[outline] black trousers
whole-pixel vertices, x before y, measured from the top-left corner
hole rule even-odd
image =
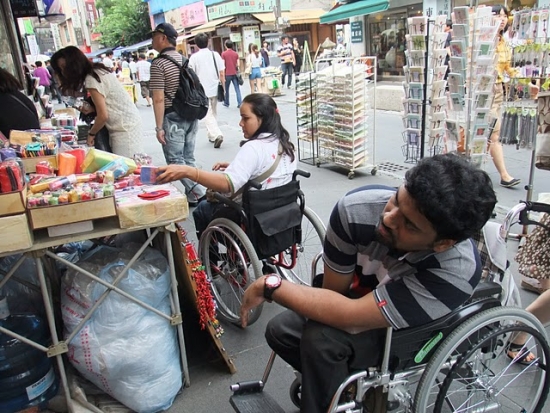
[[[277,354],[294,368],[302,373],[301,404],[301,412],[314,413],[326,413],[332,399],[339,386],[352,372],[378,365],[383,351],[383,345],[385,334],[385,329],[372,330],[357,334],[351,334],[307,319],[289,310],[274,317],[267,325],[265,335],[268,344]]]

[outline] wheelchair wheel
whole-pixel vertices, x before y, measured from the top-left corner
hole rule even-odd
[[[423,374],[416,391],[413,411],[417,413],[432,412],[525,412],[536,413],[541,412],[547,397],[550,383],[547,371],[550,355],[545,330],[535,317],[521,309],[508,307],[497,307],[483,312],[473,317],[462,324],[443,342],[432,358]],[[507,344],[520,333],[527,335],[526,349],[535,355],[535,360],[527,365],[521,364],[507,356]]]
[[[277,270],[281,276],[291,282],[299,284],[312,285],[312,271],[311,266],[314,259],[319,252],[322,251],[323,243],[326,232],[326,228],[318,216],[310,208],[305,207],[301,225],[302,233],[302,239],[300,243],[296,245],[296,264],[290,268],[284,268],[292,265],[293,249],[287,249],[283,254],[283,258],[282,262],[284,265],[277,265]]]
[[[298,408],[300,408],[301,402],[301,381],[297,377],[292,383],[290,387],[289,392],[290,398],[293,404]]]
[[[201,259],[204,265],[217,305],[218,314],[221,318],[240,326],[240,308],[244,292],[249,285],[254,282],[257,276],[261,276],[261,265],[254,248],[245,233],[236,223],[224,218],[220,218],[212,221],[201,237],[199,245]],[[250,312],[248,324],[252,325],[259,317],[263,306],[261,305]]]

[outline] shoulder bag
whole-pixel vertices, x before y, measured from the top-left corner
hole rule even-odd
[[[218,102],[224,102],[225,98],[225,92],[224,87],[221,83],[219,76],[219,72],[216,61],[214,52],[212,52],[212,55],[215,67],[219,82],[218,83],[217,98]]]

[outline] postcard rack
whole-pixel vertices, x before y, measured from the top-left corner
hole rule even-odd
[[[296,81],[296,108],[297,130],[298,156],[298,160],[311,165],[315,165],[318,156],[317,137],[318,110],[317,103],[317,75],[314,71],[297,74]]]

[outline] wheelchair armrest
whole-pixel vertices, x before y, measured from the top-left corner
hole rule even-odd
[[[309,178],[311,175],[311,173],[309,172],[297,169],[293,172],[292,180],[296,180],[296,178],[298,175],[302,176],[306,178]]]
[[[500,284],[490,281],[485,282],[480,282],[474,290],[472,294],[471,299],[475,299],[492,296],[493,295],[502,293],[502,288]]]
[[[244,189],[248,189],[250,187],[257,189],[257,190],[261,190],[262,188],[262,186],[260,182],[254,180],[250,180],[245,184],[246,188]]]

